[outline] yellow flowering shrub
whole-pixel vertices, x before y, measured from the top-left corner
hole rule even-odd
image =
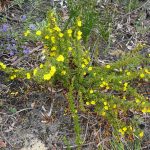
[[[47,18],[47,25],[42,29],[35,31],[26,31],[23,36],[31,36],[37,37],[42,42],[44,47],[43,54],[45,57],[45,61],[37,67],[33,68],[29,70],[23,69],[18,69],[16,72],[16,69],[11,67],[7,67],[4,63],[0,62],[0,69],[4,71],[10,75],[10,79],[13,80],[17,78],[23,78],[45,84],[45,83],[54,86],[58,84],[68,92],[66,96],[69,102],[71,111],[74,119],[75,125],[79,127],[77,124],[78,117],[77,115],[79,111],[74,111],[80,109],[81,107],[76,106],[74,101],[82,98],[82,108],[84,107],[87,112],[90,111],[90,107],[94,107],[93,111],[97,112],[98,115],[106,119],[111,125],[114,129],[116,135],[121,137],[130,134],[134,134],[139,137],[143,137],[144,133],[139,129],[137,127],[138,122],[132,118],[128,123],[126,120],[122,120],[122,118],[128,117],[128,111],[131,110],[140,114],[150,112],[150,104],[147,98],[138,92],[136,88],[139,84],[145,82],[149,82],[150,76],[150,67],[145,65],[142,69],[138,70],[137,67],[142,64],[148,64],[148,57],[144,57],[137,52],[144,47],[140,43],[130,52],[128,53],[119,60],[111,64],[107,64],[104,66],[96,66],[92,65],[90,56],[90,52],[87,47],[83,45],[82,40],[82,36],[84,36],[84,33],[82,33],[82,21],[78,18],[73,26],[68,28],[64,31],[60,28],[56,20],[54,13],[50,12]],[[79,130],[75,129],[77,133],[77,137],[79,138]],[[136,128],[136,130],[131,130],[131,128]],[[136,85],[135,87],[134,82]]]

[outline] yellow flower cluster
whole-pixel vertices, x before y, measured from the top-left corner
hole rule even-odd
[[[77,33],[77,40],[80,40],[82,37],[82,32],[79,30]]]
[[[97,103],[93,100],[90,102],[86,102],[86,104],[88,107],[91,103],[91,105],[95,105]]]
[[[100,85],[101,88],[105,87],[107,90],[110,89],[110,88],[107,82],[103,81]]]
[[[72,31],[73,33],[72,29],[68,29],[67,32],[69,37],[73,36],[72,35]]]
[[[123,127],[122,129],[119,129],[119,131],[123,136],[127,130],[127,127]]]
[[[56,71],[56,67],[55,66],[51,66],[50,72],[46,74],[43,76],[44,80],[50,80],[53,75],[54,77],[54,75]]]
[[[0,62],[0,66],[2,69],[6,69],[6,65],[4,63]]]
[[[12,80],[13,80],[18,76],[14,75],[11,75],[10,78]]]
[[[102,104],[104,104],[104,109],[107,110],[109,109],[108,104],[106,101]]]
[[[142,109],[142,112],[145,113],[150,113],[150,107],[148,108],[147,109],[146,107]]]

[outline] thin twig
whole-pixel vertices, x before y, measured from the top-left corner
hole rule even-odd
[[[28,56],[37,51],[43,47],[42,45],[39,46],[33,49],[30,53],[25,55],[21,57],[11,64],[12,66],[16,66],[19,62]]]

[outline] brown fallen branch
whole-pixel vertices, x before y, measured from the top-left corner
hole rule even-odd
[[[30,53],[23,56],[19,58],[14,62],[10,65],[15,66],[19,63],[19,62],[28,56],[39,50],[44,46],[42,45],[39,46],[33,49]]]

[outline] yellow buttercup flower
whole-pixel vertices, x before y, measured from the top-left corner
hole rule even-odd
[[[24,36],[28,36],[30,34],[30,30],[26,30],[28,31],[24,32]]]
[[[63,33],[59,33],[59,37],[61,38],[65,35]]]
[[[90,105],[90,103],[88,102],[86,102],[86,105]]]
[[[37,32],[36,30],[36,35],[39,36],[40,36],[42,32],[39,30]]]
[[[89,66],[88,71],[92,71],[92,69],[94,68],[90,67]]]
[[[71,51],[72,51],[72,47],[68,47],[68,50]]]
[[[48,73],[49,74],[44,74],[44,77],[43,75],[44,80],[50,80],[52,76]]]
[[[82,34],[83,33],[79,30],[77,33],[78,36],[81,36]]]
[[[140,78],[144,78],[145,76],[142,72],[140,75]]]
[[[95,93],[94,92],[91,88],[90,93],[91,94]]]
[[[55,51],[57,49],[54,45],[51,49],[51,51]]]
[[[110,65],[106,65],[106,68],[109,69],[110,69],[111,66]]]
[[[104,105],[107,105],[107,102],[104,102]]]
[[[144,136],[144,132],[143,131],[139,133],[139,137],[143,138],[142,137]]]
[[[63,55],[59,55],[56,60],[60,62],[64,62],[64,56]]]
[[[51,37],[51,42],[54,43],[56,42],[54,41],[56,41],[54,36]]]
[[[82,23],[79,19],[77,22],[77,26],[80,27],[82,26]]]
[[[123,127],[123,129],[122,129],[124,132],[127,131],[127,127]]]
[[[10,76],[11,81],[12,80],[16,78],[16,75],[11,75],[13,76]]]
[[[54,26],[54,30],[58,32],[62,31],[61,30],[57,25],[55,28]]]
[[[66,73],[66,71],[64,70],[60,73],[63,75],[67,74]]]
[[[106,115],[106,112],[103,112],[101,113],[103,117],[104,116]]]
[[[82,37],[81,36],[77,36],[77,40],[80,40]]]
[[[108,110],[108,106],[104,106],[104,109],[107,110]]]
[[[72,29],[68,29],[67,32],[69,37],[73,36],[72,35]]]
[[[34,77],[37,73],[37,69],[36,67],[33,71],[33,72]]]
[[[2,69],[6,69],[6,65],[4,63],[0,62],[0,66]]]
[[[49,39],[50,38],[47,34],[45,37],[45,39]]]
[[[43,68],[43,64],[40,64],[40,68],[42,69]]]
[[[27,79],[30,79],[31,77],[30,73],[27,73],[26,75]]]
[[[52,57],[56,55],[56,52],[54,51],[52,52],[50,52],[50,56]]]
[[[91,104],[94,105],[97,103],[95,101],[91,101]]]
[[[132,74],[129,72],[127,72],[127,76],[130,76]]]

